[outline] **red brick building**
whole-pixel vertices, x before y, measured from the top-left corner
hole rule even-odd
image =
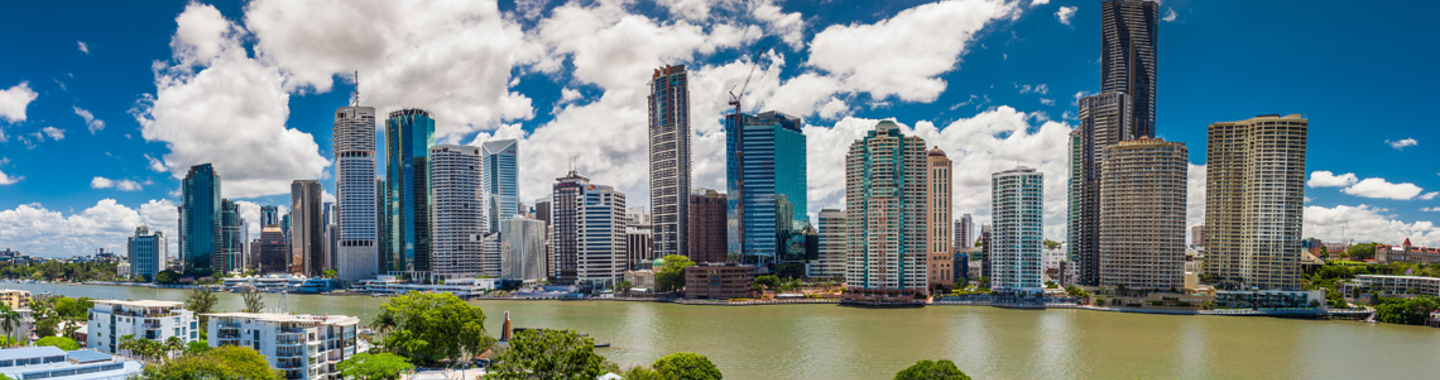
[[[754,281],[754,267],[749,265],[708,263],[685,268],[685,297],[690,300],[699,299],[723,300],[748,297]]]
[[[690,259],[697,263],[721,263],[727,261],[727,213],[726,208],[727,198],[726,194],[717,192],[712,189],[690,194],[689,235],[689,247]]]

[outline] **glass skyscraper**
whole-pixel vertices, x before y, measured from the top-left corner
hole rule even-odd
[[[734,112],[726,116],[727,181],[728,252],[746,264],[767,265],[775,263],[786,246],[783,242],[792,235],[809,227],[807,195],[806,142],[800,118],[773,111],[756,115],[742,114],[744,123],[739,123]]]
[[[429,149],[435,145],[435,121],[426,110],[418,109],[404,109],[391,112],[386,122],[385,136],[386,152],[386,205],[389,246],[383,248],[381,255],[387,257],[382,263],[381,271],[389,273],[426,272],[430,270],[430,242],[428,160]]]
[[[518,157],[518,141],[512,139],[485,142],[481,147],[482,173],[482,184],[486,206],[485,224],[490,233],[499,232],[501,225],[519,213],[517,155]]]
[[[186,273],[200,277],[209,275],[218,270],[223,270],[221,228],[221,179],[210,163],[191,166],[182,183],[182,204],[180,208],[180,254]]]
[[[238,204],[228,199],[222,199],[221,214],[222,247],[221,249],[222,255],[220,259],[224,265],[217,265],[215,270],[225,272],[237,269],[242,269],[246,264],[243,257],[247,233],[246,222],[241,216]]]
[[[1123,93],[1131,97],[1128,114],[1130,118],[1128,134],[1137,137],[1156,137],[1156,86],[1159,13],[1159,2],[1154,0],[1108,0],[1101,3],[1102,33],[1103,41],[1101,58],[1102,93],[1111,92]]]

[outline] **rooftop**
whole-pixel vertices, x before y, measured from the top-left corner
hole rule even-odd
[[[220,317],[241,318],[271,322],[303,322],[327,324],[328,323],[334,323],[359,322],[359,318],[341,315],[295,315],[289,314],[267,313],[226,312],[224,313],[213,313],[201,314],[210,317]]]
[[[138,307],[173,307],[178,308],[183,306],[182,302],[169,301],[151,300],[126,301],[124,300],[93,300],[93,304],[103,304]]]
[[[50,346],[42,346],[40,347],[25,347],[4,349],[0,349],[0,361],[27,358],[58,356],[65,356],[66,352],[56,347]]]
[[[86,349],[81,350],[71,351],[68,354],[70,360],[78,364],[84,364],[96,362],[107,361],[112,359],[112,355]]]

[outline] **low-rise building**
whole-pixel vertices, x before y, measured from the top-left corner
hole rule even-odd
[[[497,278],[449,279],[443,284],[421,284],[409,283],[391,275],[383,275],[374,280],[361,280],[356,287],[361,291],[372,295],[393,296],[404,294],[413,291],[428,293],[450,293],[461,298],[467,298],[481,296],[487,292],[499,288],[502,280]]]
[[[1374,292],[1378,292],[1385,296],[1423,296],[1440,297],[1440,278],[1429,277],[1383,275],[1357,275],[1356,278],[1340,284],[1340,290],[1344,295],[1353,297]]]
[[[11,289],[0,289],[0,303],[5,305],[12,309],[28,309],[31,298],[30,291]]]
[[[264,355],[271,368],[281,371],[286,379],[323,379],[338,378],[337,364],[356,354],[358,349],[357,330],[359,318],[340,315],[298,315],[263,313],[212,313],[203,315],[210,317],[208,334],[211,347],[229,346],[250,347]]]
[[[754,267],[749,265],[741,265],[734,263],[704,263],[685,268],[685,293],[686,299],[699,299],[722,300],[748,297],[754,281]]]
[[[1242,290],[1232,291],[1220,290],[1215,292],[1214,304],[1217,309],[1264,309],[1287,308],[1326,308],[1324,290],[1304,290],[1298,291],[1276,290]]]
[[[178,337],[186,343],[198,341],[198,323],[191,311],[183,309],[182,302],[147,300],[134,301],[112,300],[92,300],[93,305],[89,312],[87,347],[104,353],[115,354],[121,337],[132,334],[137,339],[151,340],[162,343],[170,337]]]
[[[143,368],[141,363],[90,350],[65,351],[52,346],[0,349],[0,373],[10,378],[17,379],[80,380],[95,380],[126,379],[139,374]]]
[[[1382,263],[1402,262],[1428,264],[1440,264],[1440,248],[1415,247],[1411,245],[1410,241],[1407,237],[1401,246],[1393,246],[1381,244],[1377,244],[1374,249],[1375,258],[1377,262]]]
[[[629,281],[634,288],[643,288],[649,290],[654,290],[656,286],[655,274],[653,270],[636,270],[626,271],[624,274],[625,281]]]

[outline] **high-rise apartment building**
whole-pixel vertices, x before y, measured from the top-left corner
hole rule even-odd
[[[482,185],[486,209],[485,225],[490,233],[499,232],[501,225],[506,221],[521,213],[519,200],[518,177],[518,140],[510,140],[487,141],[481,145],[482,174]]]
[[[1190,245],[1199,246],[1204,247],[1206,238],[1205,229],[1205,225],[1202,224],[1191,227],[1190,232],[1191,232],[1190,237],[1191,235]]]
[[[217,267],[216,271],[227,272],[239,269],[243,270],[247,264],[244,260],[245,245],[247,241],[247,229],[246,222],[241,216],[238,204],[227,199],[222,199],[221,214],[221,236],[222,245],[221,252],[223,264]]]
[[[138,340],[147,340],[164,344],[168,338],[175,337],[186,343],[199,341],[199,326],[193,312],[183,309],[183,302],[148,300],[91,300],[92,305],[88,313],[86,347],[100,352],[113,354],[120,353],[120,338],[129,335]]]
[[[691,135],[689,113],[690,109],[687,72],[684,65],[668,65],[654,71],[647,100],[649,115],[649,158],[650,200],[655,254],[662,257],[673,254],[688,256],[689,208],[688,201],[691,183]]]
[[[480,275],[480,256],[482,248],[479,243],[484,233],[481,180],[481,155],[479,146],[437,145],[430,149],[429,166],[432,238],[431,275],[436,279],[474,278]]]
[[[1100,246],[1101,185],[1103,178],[1104,155],[1107,148],[1125,140],[1137,137],[1131,133],[1129,112],[1131,112],[1130,99],[1125,93],[1107,92],[1079,99],[1079,126],[1070,133],[1070,178],[1068,184],[1068,245],[1070,261],[1076,265],[1076,277],[1081,285],[1099,285],[1101,271]]]
[[[127,255],[130,265],[130,275],[134,277],[141,277],[146,282],[152,281],[159,272],[165,270],[168,265],[168,243],[163,232],[157,230],[151,231],[148,225],[136,226],[135,235],[128,238]]]
[[[199,277],[208,276],[223,269],[221,222],[221,177],[213,169],[210,163],[191,166],[182,183],[182,204],[179,208],[180,216],[180,255],[186,273]]]
[[[1158,30],[1160,9],[1158,0],[1108,0],[1101,3],[1102,36],[1103,40],[1101,57],[1102,93],[1111,92],[1126,94],[1132,98],[1128,115],[1130,119],[1128,133],[1136,137],[1156,137],[1156,89]]]
[[[1184,288],[1185,236],[1188,150],[1184,144],[1149,138],[1142,138],[1121,142],[1106,148],[1104,166],[1106,171],[1101,183],[1100,252],[1100,285],[1110,287],[1123,286],[1127,289],[1167,290]]]
[[[925,293],[927,288],[927,266],[929,214],[929,164],[924,140],[916,136],[904,136],[895,122],[886,120],[879,123],[861,139],[851,144],[846,160],[847,288],[877,293]]]
[[[324,257],[325,248],[322,200],[322,190],[320,182],[316,180],[294,180],[291,186],[290,260],[291,272],[313,277],[321,276],[328,267]]]
[[[588,179],[572,171],[566,177],[558,178],[552,195],[555,266],[553,275],[559,283],[598,284],[620,280],[626,267],[626,228],[625,195],[608,186],[590,184]]]
[[[267,274],[278,273],[282,274],[291,273],[289,248],[285,238],[285,233],[279,225],[270,225],[262,228],[260,236],[257,269],[260,274]]]
[[[333,261],[337,276],[340,280],[350,282],[372,278],[379,273],[378,207],[379,203],[375,176],[377,172],[376,112],[373,107],[359,106],[358,89],[349,106],[337,108],[332,130],[336,170],[336,211]]]
[[[838,279],[843,280],[845,276],[847,235],[846,216],[844,210],[830,209],[822,209],[819,214],[819,259],[807,266],[808,270],[807,277],[814,279]]]
[[[385,138],[386,150],[385,210],[387,231],[385,237],[388,247],[381,247],[382,262],[381,273],[406,274],[413,278],[422,278],[430,271],[431,253],[428,165],[429,149],[435,145],[435,121],[427,110],[410,108],[391,112],[386,122]]]
[[[500,233],[501,243],[500,278],[507,280],[514,280],[526,285],[534,284],[544,280],[547,276],[545,265],[545,240],[546,234],[544,221],[534,219],[514,218],[503,222]]]
[[[951,288],[955,282],[953,271],[953,250],[951,231],[952,225],[952,162],[940,148],[936,147],[927,152],[929,168],[927,231],[928,235],[927,273],[929,285],[933,292]]]
[[[955,221],[954,232],[954,244],[956,249],[965,249],[972,248],[975,240],[975,226],[971,214],[965,214]]]
[[[727,216],[726,211],[727,195],[713,190],[700,190],[689,195],[690,211],[689,233],[690,259],[696,263],[713,262],[727,262]]]
[[[991,261],[991,290],[1003,293],[1038,293],[1043,291],[1041,280],[1042,273],[1043,223],[1043,174],[1024,166],[992,174],[992,201],[993,223],[987,258]]]
[[[1300,264],[1308,121],[1297,113],[1288,116],[1264,115],[1242,121],[1214,123],[1209,126],[1207,149],[1205,234],[1206,252],[1203,272],[1220,277],[1220,287],[1234,289],[1299,289],[1301,284]]]
[[[730,113],[726,118],[727,179],[729,225],[736,230],[728,233],[728,252],[746,264],[762,267],[788,261],[784,256],[785,240],[809,227],[807,192],[807,176],[806,139],[803,133],[803,123],[799,118],[779,112],[771,111],[755,115]]]

